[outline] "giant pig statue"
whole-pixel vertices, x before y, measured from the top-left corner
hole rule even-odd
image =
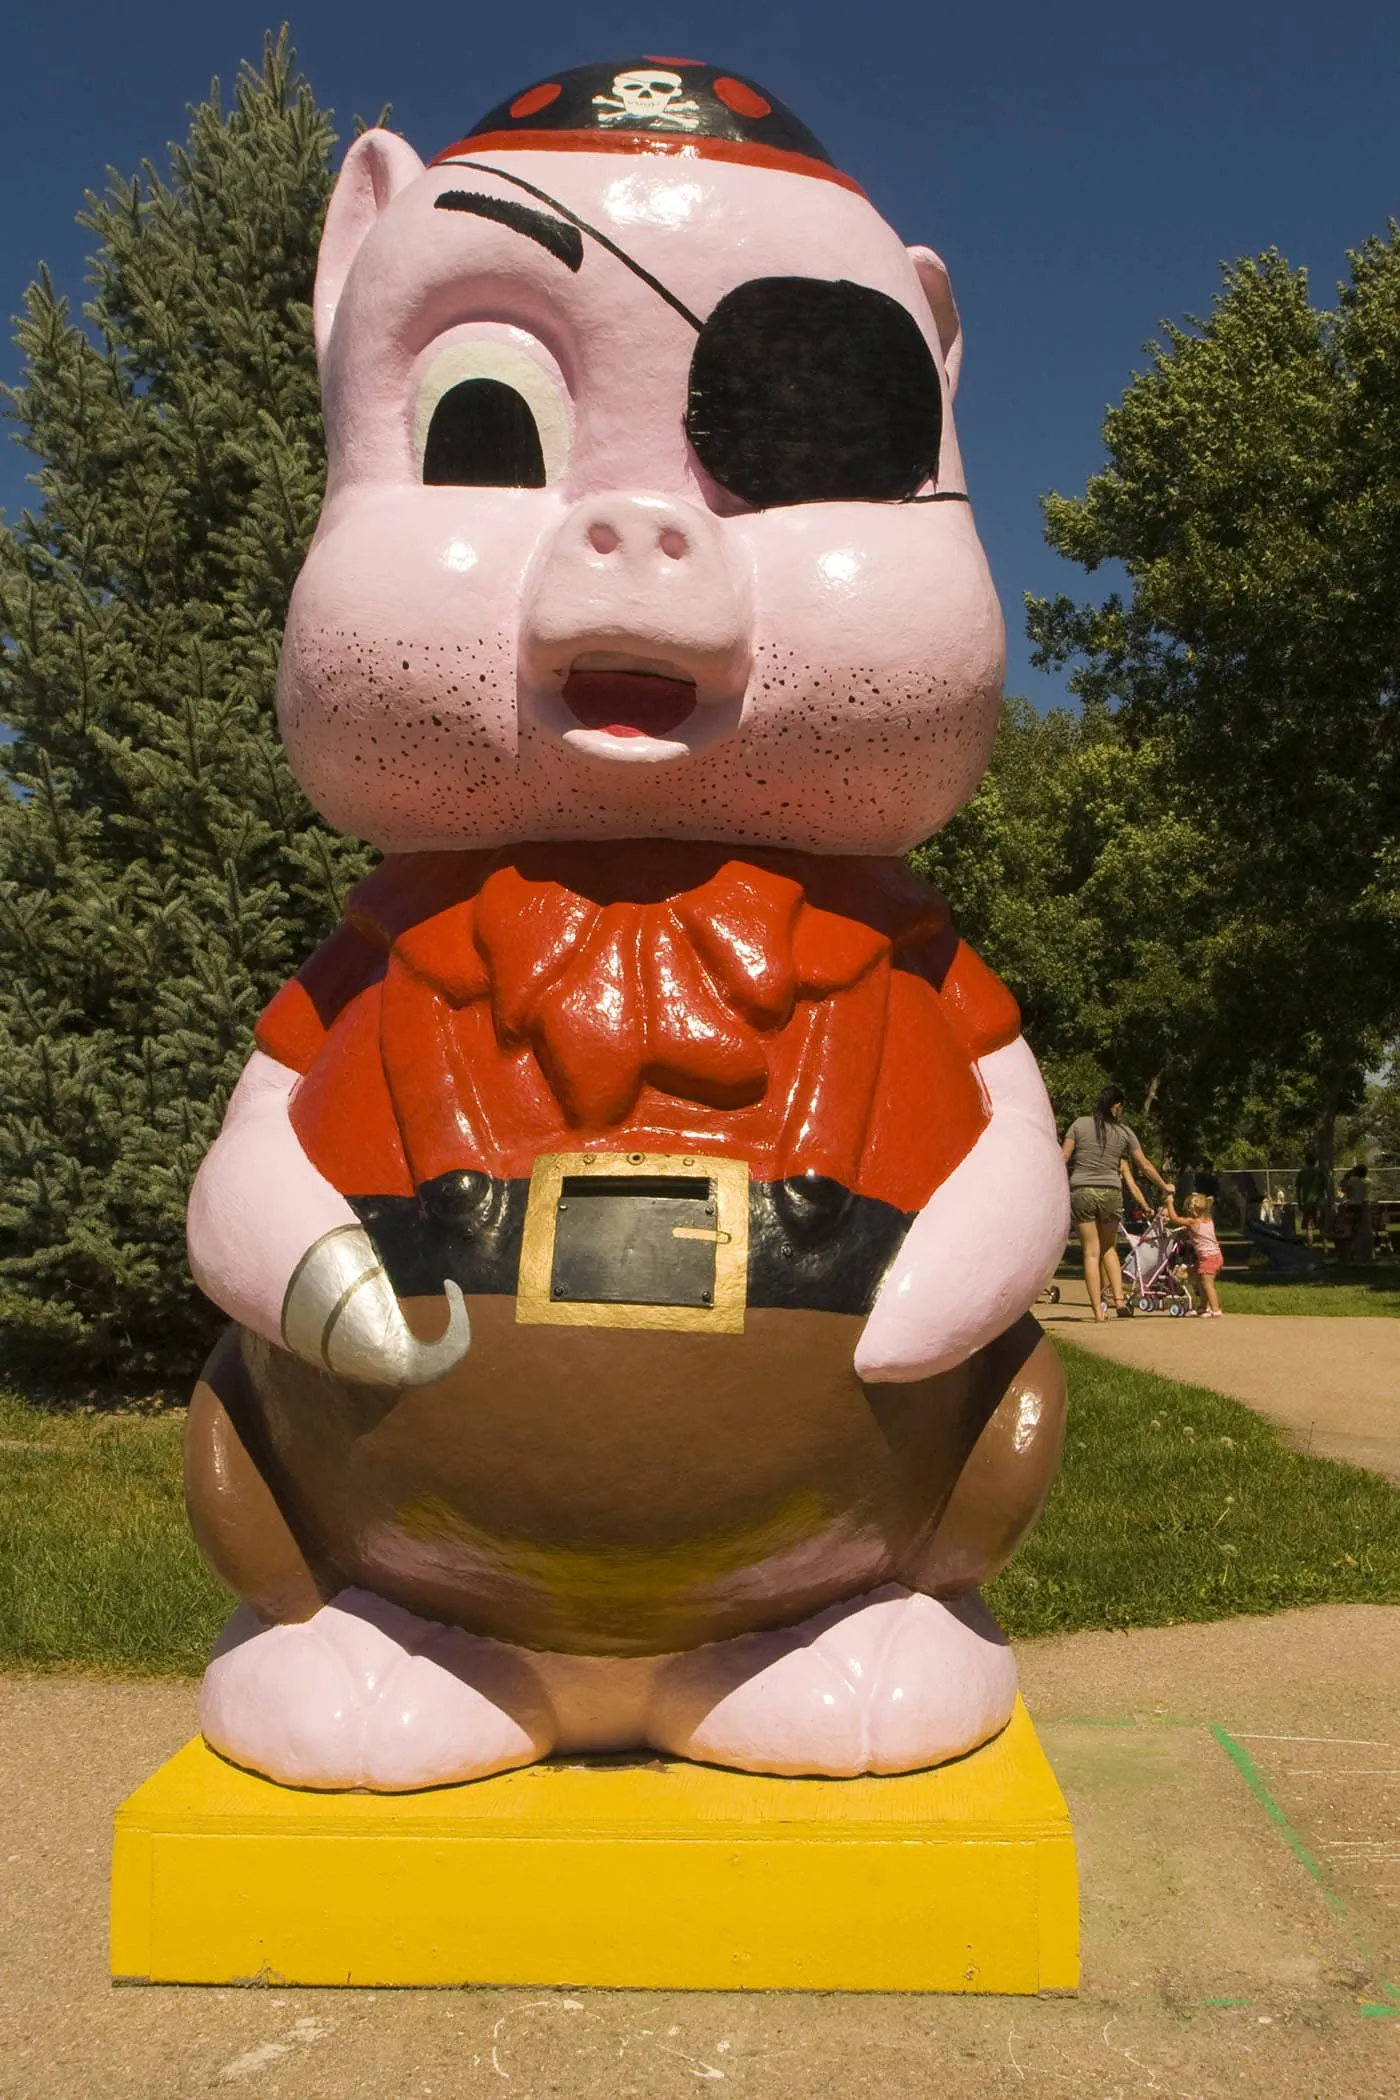
[[[426,168],[401,137],[372,129],[351,147],[327,214],[314,298],[330,457],[326,505],[289,611],[278,702],[290,762],[320,812],[383,854],[335,932],[273,1001],[189,1206],[193,1273],[233,1322],[196,1392],[188,1426],[187,1495],[201,1551],[241,1603],[211,1659],[201,1701],[205,1738],[236,1763],[297,1786],[398,1790],[472,1779],[548,1756],[638,1747],[768,1773],[892,1773],[936,1764],[994,1735],[1012,1712],[1015,1663],[977,1593],[1035,1522],[1058,1465],[1064,1388],[1029,1308],[1064,1245],[1067,1195],[1048,1102],[1010,997],[899,857],[959,810],[986,766],[1002,682],[1003,634],[952,431],[960,324],[940,258],[901,241],[795,117],[749,79],[676,59],[564,71],[491,112]]]

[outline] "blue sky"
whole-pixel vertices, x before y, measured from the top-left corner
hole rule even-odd
[[[682,51],[757,77],[797,111],[906,238],[933,244],[949,263],[968,341],[958,418],[978,519],[1008,615],[1010,689],[1051,704],[1059,686],[1028,668],[1020,596],[1079,586],[1082,577],[1043,546],[1038,499],[1046,490],[1077,491],[1101,461],[1101,414],[1120,395],[1160,319],[1207,309],[1222,260],[1274,246],[1311,272],[1315,300],[1329,303],[1347,251],[1400,211],[1400,8],[1382,1],[1182,0],[1168,9],[1078,0],[956,9],[891,0],[707,0],[707,4],[534,1],[520,8],[431,0],[374,8],[362,0],[299,0],[290,21],[303,70],[348,137],[353,117],[393,104],[393,122],[425,154],[447,144],[501,97],[557,67],[643,51]],[[263,28],[281,19],[271,0],[146,0],[118,9],[108,0],[8,0],[0,42],[7,94],[0,148],[0,296],[11,314],[41,258],[70,293],[81,295],[86,239],[73,217],[108,165],[128,171],[185,131],[185,107],[259,51]],[[0,447],[0,508],[12,516],[23,499],[24,454]],[[0,377],[16,376],[13,348],[0,355]]]

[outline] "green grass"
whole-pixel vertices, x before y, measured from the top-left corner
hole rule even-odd
[[[31,1668],[87,1668],[118,1674],[198,1674],[211,1642],[231,1603],[203,1568],[188,1532],[180,1482],[181,1417],[52,1413],[0,1394],[0,1663]]]
[[[1368,1472],[1287,1451],[1266,1423],[1242,1405],[1205,1389],[1137,1371],[1059,1343],[1070,1379],[1069,1429],[1063,1469],[1037,1531],[987,1595],[1011,1635],[1172,1624],[1328,1602],[1400,1602],[1400,1490]]]
[[[1267,1424],[1231,1399],[1063,1348],[1072,1390],[1065,1466],[1039,1528],[988,1596],[1011,1635],[1168,1624],[1331,1601],[1400,1602],[1400,1491],[1370,1474],[1286,1451]],[[230,1601],[202,1568],[187,1529],[180,1490],[179,1416],[55,1413],[0,1396],[0,1665],[33,1669],[75,1668],[120,1675],[198,1674]]]
[[[1310,1278],[1288,1283],[1262,1268],[1244,1274],[1227,1272],[1218,1279],[1222,1307],[1225,1311],[1259,1314],[1285,1313],[1330,1316],[1400,1316],[1400,1266],[1391,1263],[1365,1267],[1326,1268]]]

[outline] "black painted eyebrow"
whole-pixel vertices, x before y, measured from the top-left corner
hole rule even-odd
[[[588,234],[659,296],[699,334],[703,322],[665,285],[608,236],[572,211],[569,207],[525,179],[489,164],[448,159],[441,165],[462,167],[489,175],[508,183],[547,204],[581,234]],[[491,216],[499,216],[504,223],[515,223],[513,219],[507,219],[505,209],[496,210],[496,200],[491,199]],[[516,210],[526,210],[530,218],[542,217],[520,207],[512,207]],[[448,193],[464,197],[469,193]],[[475,210],[475,204],[464,207]]]
[[[499,198],[480,193],[452,190],[438,196],[435,208],[469,213],[500,224],[538,243],[575,273],[580,269],[583,258],[583,239],[578,227],[510,199]]]

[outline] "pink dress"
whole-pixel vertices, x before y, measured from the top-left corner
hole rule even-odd
[[[1194,1247],[1196,1266],[1201,1274],[1212,1276],[1218,1273],[1223,1265],[1223,1256],[1213,1221],[1208,1218],[1192,1219],[1190,1226]]]

